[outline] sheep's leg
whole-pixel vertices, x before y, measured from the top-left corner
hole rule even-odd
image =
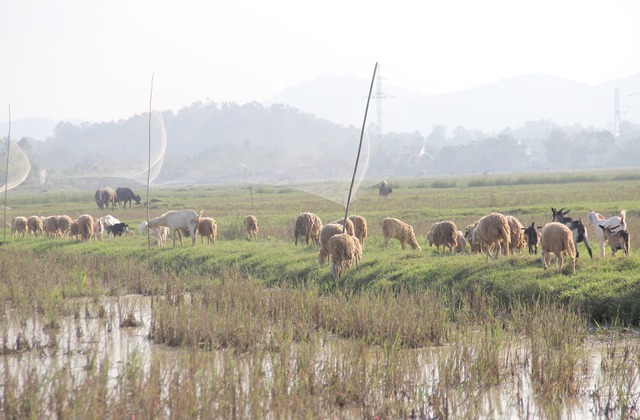
[[[604,258],[605,258],[605,242],[606,241],[602,240],[600,242],[600,249],[601,257]]]
[[[558,253],[560,254],[556,254],[556,262],[557,272],[560,274],[562,271],[563,259],[562,252]]]

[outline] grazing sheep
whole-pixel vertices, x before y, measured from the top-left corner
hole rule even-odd
[[[60,232],[61,236],[66,237],[67,237],[69,232],[69,228],[70,224],[74,221],[67,215],[60,215],[58,216],[57,217],[57,221],[58,229]]]
[[[575,274],[575,264],[576,254],[572,231],[565,224],[557,222],[546,223],[541,232],[540,245],[542,252],[543,268],[547,269],[549,265],[551,254],[555,254],[557,272],[561,273],[563,262],[563,252],[566,252],[571,262],[572,269],[572,273]]]
[[[388,217],[383,220],[382,228],[384,239],[384,245],[386,249],[389,239],[396,239],[400,241],[402,250],[406,249],[407,242],[413,249],[422,250],[417,241],[414,232],[413,227],[406,223],[398,219]]]
[[[604,238],[609,244],[612,250],[612,256],[616,257],[615,256],[618,250],[623,250],[625,255],[629,256],[630,250],[630,236],[627,230],[615,230],[617,227],[612,228],[603,226],[599,226],[603,233]],[[624,215],[623,218],[624,221]]]
[[[454,254],[465,254],[467,253],[466,248],[466,244],[465,233],[460,230],[457,230],[457,244],[453,251]]]
[[[353,261],[358,259],[359,246],[356,244],[357,238],[346,233],[342,233],[333,236],[329,239],[328,246],[331,257],[331,274],[337,279],[339,279],[341,275],[347,268],[351,267]]]
[[[476,254],[481,252],[481,248],[479,243],[477,239],[474,239],[474,235],[473,234],[475,229],[477,225],[477,221],[475,224],[469,225],[466,228],[464,235],[465,240],[469,243],[470,248],[470,252]]]
[[[58,217],[56,216],[48,216],[43,220],[43,224],[44,230],[45,235],[50,236],[57,237],[59,233],[58,224]]]
[[[506,256],[509,257],[510,237],[510,230],[508,222],[505,216],[499,213],[493,213],[479,219],[476,227],[473,232],[472,242],[477,240],[480,246],[481,252],[485,253],[486,257],[485,261],[488,262],[489,257],[497,259],[500,252],[501,246],[504,246]],[[492,254],[494,247],[496,251],[495,258]]]
[[[117,196],[115,191],[109,187],[99,189],[95,191],[94,197],[99,209],[102,210],[109,207],[109,203],[111,203],[111,208],[115,208],[116,203],[117,199]]]
[[[212,245],[216,244],[215,243],[217,232],[217,222],[213,218],[209,217],[200,217],[197,230],[197,233],[201,235],[201,240],[203,245],[204,237],[207,237],[208,241],[208,244]]]
[[[438,254],[441,245],[443,248],[443,254],[446,253],[446,248],[449,248],[451,254],[453,254],[453,250],[457,245],[458,231],[454,222],[450,221],[441,221],[433,224],[426,236],[426,240],[430,247],[435,244],[437,248],[437,252]]]
[[[25,237],[28,232],[28,218],[21,216],[17,216],[12,219],[11,228],[11,236],[17,235],[15,237]]]
[[[317,246],[319,239],[320,231],[323,227],[321,219],[313,213],[306,212],[299,215],[296,220],[294,232],[295,240],[295,244],[297,246],[298,238],[304,236],[306,244],[309,244],[310,238]]]
[[[387,198],[389,194],[393,192],[392,188],[389,185],[386,181],[386,180],[381,182],[379,189],[379,197],[386,198]]]
[[[346,232],[350,235],[355,235],[355,228],[353,223],[348,217],[345,225],[345,221],[344,217],[330,223],[332,223],[341,225],[345,226]]]
[[[541,229],[541,226],[536,229],[534,221],[530,226],[526,228],[522,228],[528,246],[529,254],[537,254],[538,246],[540,238],[540,234],[537,229]]]
[[[246,216],[243,223],[247,232],[248,238],[250,241],[253,236],[257,241],[257,235],[259,230],[258,225],[258,223],[256,217],[252,215],[247,215],[249,216]]]
[[[180,229],[187,227],[192,239],[192,246],[195,246],[196,236],[196,232],[199,222],[200,215],[193,210],[181,210],[179,211],[169,211],[153,219],[149,220],[149,225],[154,227],[163,226],[169,227],[173,232],[173,245],[175,248],[176,238],[176,234],[178,234],[181,245],[184,246]]]
[[[515,217],[510,215],[505,215],[506,218],[509,225],[510,231],[510,240],[509,249],[510,253],[514,254],[517,252],[521,254],[526,242],[524,234],[524,227],[519,220]]]
[[[367,223],[365,218],[361,216],[357,215],[352,215],[348,217],[354,225],[354,234],[359,240],[361,246],[363,246],[368,233],[367,228]]]
[[[69,229],[69,237],[73,239],[79,239],[80,237],[79,226],[77,221],[74,221],[70,224]]]
[[[328,244],[331,237],[343,233],[343,226],[338,224],[328,224],[324,225],[320,231],[319,238],[320,250],[318,254],[318,262],[323,265],[330,257],[331,255]]]
[[[39,216],[34,216],[28,217],[27,224],[28,230],[30,234],[34,234],[37,238],[38,235],[42,236],[44,233],[44,229],[43,222],[44,218]]]
[[[356,247],[356,249],[353,260],[354,260],[356,264],[356,268],[358,266],[358,262],[360,261],[362,257],[363,249],[362,245],[359,239],[354,235],[352,235],[353,240]],[[349,263],[347,265],[349,269],[351,266],[351,262],[347,262]]]
[[[93,228],[93,234],[98,240],[102,241],[103,239],[103,235],[105,230],[104,228],[104,224],[100,218],[96,218],[94,219]]]
[[[79,217],[77,221],[79,234],[84,241],[89,241],[93,234],[93,230],[94,220],[92,216],[87,214],[84,214]]]

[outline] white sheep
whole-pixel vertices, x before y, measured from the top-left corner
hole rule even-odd
[[[558,274],[561,272],[563,263],[563,252],[566,252],[570,260],[572,268],[572,273],[575,274],[575,261],[576,257],[575,246],[573,239],[573,232],[565,225],[558,222],[552,222],[546,224],[543,228],[541,233],[540,244],[542,251],[542,258],[544,270],[548,268],[551,256],[551,253],[555,255],[555,262]]]
[[[318,254],[318,262],[323,265],[330,257],[331,253],[328,245],[330,238],[336,235],[343,233],[343,226],[336,224],[327,224],[322,227],[319,234],[319,240],[320,250]]]
[[[313,213],[306,212],[300,214],[296,219],[294,231],[295,243],[297,246],[298,238],[304,236],[307,244],[309,244],[310,238],[317,246],[319,239],[320,231],[323,227],[321,219]]]
[[[331,274],[337,279],[339,279],[341,274],[348,268],[351,267],[353,261],[358,259],[359,245],[355,242],[359,240],[354,236],[350,235],[347,233],[343,233],[332,236],[329,240],[328,246],[331,257]]]
[[[43,222],[44,218],[39,216],[34,216],[28,217],[27,222],[28,230],[30,234],[34,234],[37,238],[38,235],[43,235],[44,233],[44,229]]]
[[[521,254],[525,246],[526,242],[524,231],[524,227],[519,220],[515,217],[510,215],[505,216],[509,225],[510,231],[510,240],[509,249],[510,253],[514,254],[517,252]]]
[[[457,244],[453,251],[454,254],[467,254],[466,245],[465,233],[460,230],[457,230]]]
[[[360,241],[357,236],[353,235],[352,236],[355,247],[356,247],[354,256],[353,261],[355,261],[357,267],[360,260],[361,260],[363,251],[362,243]],[[351,266],[351,262],[350,263],[349,261],[347,265],[349,269]]]
[[[470,248],[470,252],[476,254],[481,252],[481,248],[478,240],[474,236],[474,231],[477,226],[477,221],[475,224],[467,225],[464,235],[465,240],[469,243]]]
[[[87,214],[83,214],[78,218],[77,222],[78,228],[78,232],[83,241],[89,241],[93,234],[93,230],[94,220],[92,216]],[[73,223],[73,219],[69,225],[69,227]]]
[[[182,236],[179,229],[187,228],[192,239],[192,246],[195,246],[196,236],[196,232],[201,214],[200,215],[194,210],[188,209],[190,210],[169,211],[153,219],[149,220],[149,225],[155,227],[164,226],[170,228],[173,232],[173,245],[175,248],[176,240],[176,234],[178,234],[182,247],[183,245]]]
[[[209,217],[200,217],[198,225],[197,233],[201,235],[202,244],[206,236],[208,240],[208,244],[212,245],[216,244],[215,243],[217,232],[217,222],[213,218]]]
[[[612,250],[612,256],[616,257],[615,256],[618,250],[623,250],[625,255],[629,256],[630,250],[630,236],[627,230],[618,230],[616,231],[611,228],[603,226],[599,226],[603,233],[604,238],[609,244]]]
[[[57,237],[59,233],[58,224],[58,217],[56,216],[48,216],[43,220],[43,224],[44,230],[45,235],[50,236]]]
[[[412,226],[396,218],[386,217],[383,222],[382,228],[384,239],[384,245],[386,249],[389,239],[396,239],[400,241],[402,250],[406,249],[407,242],[413,249],[422,250],[417,241]]]
[[[93,234],[98,240],[102,241],[105,228],[104,229],[104,224],[100,218],[96,218],[94,219],[93,228]]]
[[[350,235],[355,235],[355,230],[353,222],[348,218],[347,217],[346,224],[344,217],[330,223],[332,223],[342,225],[346,228],[346,232]]]
[[[502,245],[504,245],[505,253],[507,257],[509,256],[510,236],[510,230],[507,219],[501,213],[493,213],[479,219],[477,225],[472,234],[472,242],[478,241],[481,250],[486,256],[485,260],[487,263],[489,257],[497,259]],[[494,248],[496,256],[491,255]]]
[[[70,225],[73,221],[71,217],[67,215],[58,215],[57,218],[57,223],[58,229],[60,232],[61,236],[66,237],[68,236],[69,232],[69,227]]]
[[[21,216],[17,216],[12,219],[11,228],[11,236],[17,235],[15,237],[25,237],[28,232],[28,218]]]
[[[348,217],[354,225],[354,235],[358,238],[362,247],[364,245],[364,241],[368,234],[367,226],[367,222],[365,218],[361,216],[357,215],[352,215]]]
[[[252,237],[256,239],[257,241],[257,235],[259,230],[258,225],[258,223],[256,217],[252,215],[247,215],[249,216],[246,216],[243,222],[246,230],[247,232],[248,238],[250,241]]]
[[[80,239],[80,235],[78,221],[74,221],[70,224],[69,229],[69,237],[73,239]]]
[[[426,240],[431,248],[435,243],[438,254],[441,246],[443,247],[443,254],[446,253],[446,248],[449,248],[451,254],[453,254],[453,249],[458,245],[458,231],[454,222],[450,221],[441,221],[433,224],[426,236]]]

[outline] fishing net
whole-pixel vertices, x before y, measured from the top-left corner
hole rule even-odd
[[[1,142],[0,161],[0,180],[2,180],[2,185],[0,188],[0,192],[8,191],[20,185],[29,175],[31,167],[28,157],[19,145],[15,141],[11,140],[8,149],[7,146],[7,138]],[[7,148],[9,155],[7,160]]]
[[[153,111],[149,120],[148,115],[128,120],[125,124],[112,124],[113,129],[104,129],[109,124],[101,124],[91,125],[80,131],[77,138],[65,133],[65,137],[72,147],[67,146],[63,149],[66,153],[66,158],[62,160],[62,165],[58,169],[59,177],[65,179],[98,178],[119,178],[131,180],[146,185],[148,175],[151,183],[161,174],[167,147],[167,137],[162,113]],[[74,142],[82,143],[84,152],[76,155],[72,146]]]

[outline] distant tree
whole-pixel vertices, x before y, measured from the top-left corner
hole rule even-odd
[[[467,144],[481,139],[484,135],[479,131],[475,130],[473,131],[469,130],[462,126],[457,126],[454,130],[451,137],[447,139],[447,144],[452,145],[456,145]]]
[[[431,133],[426,137],[426,147],[431,150],[435,148],[439,148],[445,146],[447,141],[446,136],[446,127],[442,125],[433,125]]]

